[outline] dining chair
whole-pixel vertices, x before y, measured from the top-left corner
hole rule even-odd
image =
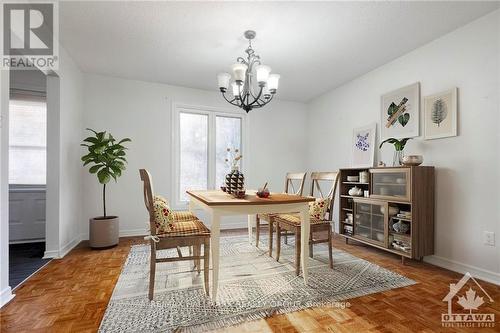
[[[290,172],[286,174],[285,181],[285,188],[284,193],[299,195],[301,196],[303,192],[304,184],[307,172],[301,173],[292,173]],[[256,246],[259,247],[260,231],[261,221],[267,222],[269,227],[269,240],[268,238],[269,246],[269,256],[272,256],[273,232],[274,227],[273,224],[272,214],[258,214],[256,218]],[[287,234],[285,234],[285,241],[287,244]],[[297,186],[297,188],[294,187]]]
[[[310,203],[310,226],[309,249],[309,256],[313,258],[313,245],[320,243],[328,243],[329,265],[333,269],[332,240],[332,232],[331,223],[333,219],[333,211],[336,189],[338,181],[338,172],[313,172],[311,175],[311,188],[310,195],[317,198],[315,202]],[[276,260],[279,261],[281,246],[281,239],[282,231],[292,232],[295,236],[295,261],[296,275],[299,275],[300,270],[301,236],[300,238],[301,228],[300,214],[294,213],[292,214],[274,214],[272,218],[276,225],[277,241],[277,251]],[[321,184],[332,183],[326,195],[322,192]],[[314,234],[317,233],[327,231],[327,238],[314,238]],[[317,193],[319,197],[314,196]]]
[[[196,216],[186,211],[174,212],[170,215],[173,221],[169,229],[163,227],[159,228],[158,214],[162,214],[158,210],[162,203],[154,202],[156,197],[154,196],[152,180],[150,173],[144,169],[140,169],[140,177],[143,182],[144,198],[145,205],[149,215],[150,235],[144,238],[150,240],[151,251],[150,262],[149,299],[152,300],[154,295],[154,287],[156,263],[193,260],[199,274],[201,270],[200,260],[204,261],[204,283],[206,295],[209,296],[209,287],[208,283],[209,273],[210,231]],[[177,257],[161,258],[156,257],[159,250],[172,249],[177,248]],[[189,256],[183,256],[179,247],[190,246]],[[163,213],[170,208],[164,206]],[[201,245],[203,245],[203,256],[201,253]]]

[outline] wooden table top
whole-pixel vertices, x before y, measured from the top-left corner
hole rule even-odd
[[[278,204],[283,204],[304,203],[314,201],[315,199],[311,197],[306,197],[295,195],[280,193],[271,193],[268,198],[260,198],[255,195],[256,191],[246,191],[246,196],[242,199],[235,198],[231,195],[219,190],[200,190],[194,191],[186,191],[188,195],[189,195],[209,206],[245,205],[255,205]]]

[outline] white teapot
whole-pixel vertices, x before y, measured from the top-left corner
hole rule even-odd
[[[349,195],[352,196],[361,196],[363,194],[363,190],[362,189],[357,187],[356,185],[355,187],[351,188],[348,192]]]

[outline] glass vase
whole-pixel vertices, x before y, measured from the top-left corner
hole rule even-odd
[[[402,163],[403,157],[404,155],[402,150],[395,150],[394,153],[393,157],[393,161],[392,166],[399,166],[403,165]]]

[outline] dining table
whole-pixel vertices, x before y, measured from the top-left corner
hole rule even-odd
[[[246,191],[246,195],[241,198],[237,198],[221,190],[188,190],[187,193],[189,197],[189,209],[193,214],[196,209],[201,209],[206,212],[211,222],[210,228],[211,232],[211,242],[212,280],[211,296],[214,301],[217,296],[220,254],[219,248],[220,242],[220,222],[222,216],[246,215],[248,219],[248,234],[250,244],[252,240],[252,229],[256,224],[256,220],[257,214],[282,213],[298,213],[301,221],[301,258],[302,276],[305,284],[307,284],[308,278],[309,237],[310,229],[309,202],[314,201],[314,198],[282,193],[272,193],[266,198],[261,198],[257,196],[255,191]]]

